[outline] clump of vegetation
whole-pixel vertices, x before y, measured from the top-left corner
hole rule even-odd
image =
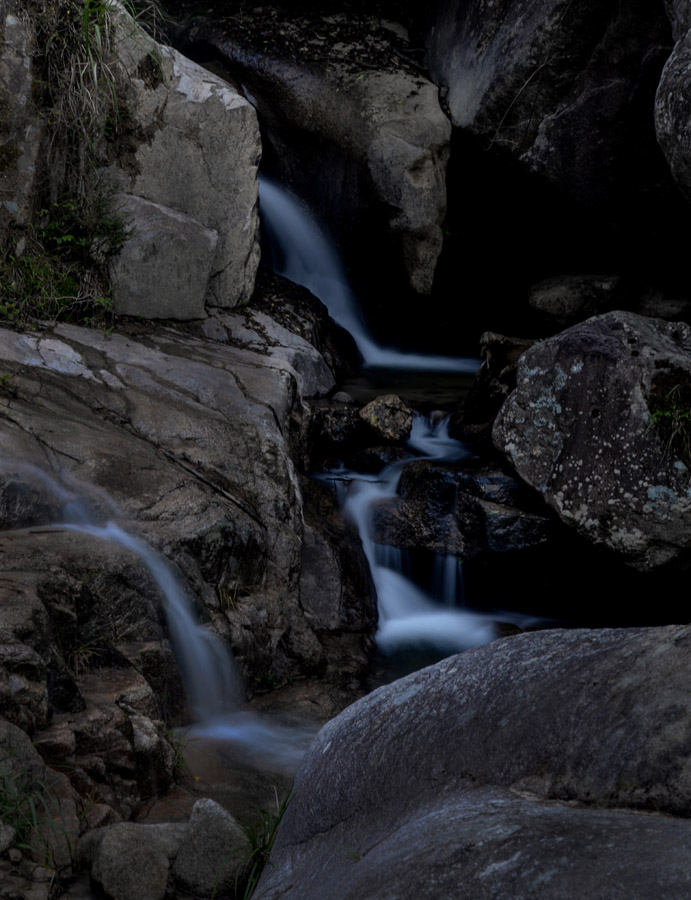
[[[655,390],[655,398],[649,401],[650,413],[650,427],[658,428],[664,440],[665,450],[665,455],[673,455],[683,461],[687,467],[691,469],[691,385],[678,383],[668,389],[659,387]]]
[[[54,321],[61,319],[101,325],[111,324],[112,312],[107,260],[121,247],[125,237],[124,223],[111,211],[108,197],[97,180],[105,147],[117,129],[120,113],[114,76],[108,65],[109,35],[109,14],[106,0],[55,0],[51,3],[23,0],[18,9],[33,23],[36,35],[35,74],[33,103],[46,131],[41,184],[42,205],[28,226],[15,226],[0,252],[0,316],[18,326],[38,319]]]
[[[29,853],[38,864],[54,869],[52,854],[46,835],[50,834],[66,840],[64,829],[55,814],[57,804],[47,784],[35,778],[32,773],[20,767],[16,758],[5,748],[5,757],[0,760],[0,820],[14,829],[16,833],[14,846]]]
[[[276,837],[281,822],[290,802],[292,795],[289,791],[281,802],[277,791],[275,797],[275,810],[260,809],[257,823],[244,826],[250,853],[244,877],[238,878],[235,887],[235,900],[250,900],[256,888],[262,873],[269,859]]]

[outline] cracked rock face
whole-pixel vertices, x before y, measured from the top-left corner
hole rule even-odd
[[[526,482],[538,490],[563,521],[592,542],[615,550],[631,565],[645,571],[688,556],[691,546],[691,500],[689,493],[688,411],[691,388],[691,330],[687,324],[644,318],[631,313],[614,312],[588,320],[532,347],[520,358],[516,388],[502,408],[494,426],[493,440]]]
[[[199,619],[229,645],[252,688],[320,671],[326,680],[317,690],[338,708],[358,690],[376,620],[371,585],[358,576],[361,547],[351,539],[346,547],[336,511],[331,510],[332,525],[322,533],[317,512],[304,510],[303,493],[291,453],[299,460],[309,412],[302,401],[302,390],[330,390],[334,378],[312,343],[287,331],[266,313],[248,312],[207,318],[197,329],[204,337],[148,325],[110,336],[67,324],[31,334],[0,330],[0,370],[10,376],[0,393],[0,547],[3,575],[0,593],[0,713],[34,740],[46,764],[70,771],[71,789],[96,804],[89,826],[130,816],[144,797],[155,795],[170,783],[175,758],[163,725],[190,721],[179,672],[166,639],[167,628],[159,591],[143,563],[127,548],[65,526],[76,497],[94,524],[114,520],[164,554],[190,598]],[[312,324],[328,332],[326,315]],[[328,583],[320,575],[325,564],[332,568]]]
[[[296,776],[294,794],[255,897],[259,900],[387,900],[392,897],[470,897],[479,900],[511,896],[564,899],[584,895],[617,898],[656,896],[662,884],[664,896],[681,900],[688,894],[691,802],[688,753],[691,629],[673,626],[657,629],[547,631],[511,637],[448,659],[378,690],[348,708],[319,732]]]

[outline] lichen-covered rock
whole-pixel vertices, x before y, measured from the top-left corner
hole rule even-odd
[[[655,897],[664,883],[664,896],[684,900],[691,875],[691,787],[687,741],[691,719],[686,698],[691,687],[691,628],[671,626],[659,629],[549,631],[511,637],[451,658],[376,691],[357,702],[321,730],[296,775],[294,794],[255,897],[259,900],[382,900],[393,897],[467,896],[479,900],[511,896],[565,900],[585,893],[616,898]]]
[[[119,106],[123,111],[123,126],[116,142],[117,162],[107,170],[111,182],[121,191],[166,208],[166,223],[158,243],[163,241],[176,212],[195,220],[187,248],[175,250],[192,256],[199,252],[199,241],[206,244],[203,266],[186,263],[189,273],[205,281],[192,287],[192,296],[201,294],[209,306],[232,307],[251,296],[259,258],[256,173],[261,151],[257,117],[251,105],[227,83],[170,48],[162,46],[149,37],[118,4],[110,6],[112,56],[107,60],[116,80]],[[198,312],[198,304],[184,305],[189,288],[187,277],[172,285],[166,271],[170,268],[169,252],[141,257],[137,268],[134,250],[129,250],[126,267],[128,280],[141,278],[146,287],[160,280],[160,291],[168,290],[168,296],[153,304],[150,300],[141,315],[189,318]],[[135,315],[132,297],[139,293],[132,289],[121,298],[115,293],[115,310]],[[216,236],[210,269],[207,264],[213,241],[208,232]],[[183,238],[178,228],[178,245]],[[147,225],[155,225],[149,215]]]
[[[587,539],[615,550],[637,569],[650,569],[689,555],[691,548],[691,501],[688,490],[690,464],[688,416],[691,403],[691,328],[685,324],[646,319],[632,313],[614,312],[588,320],[532,347],[519,360],[517,387],[502,408],[494,426],[493,440],[526,482],[539,491],[559,516]]]

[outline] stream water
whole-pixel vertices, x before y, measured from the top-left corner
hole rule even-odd
[[[244,684],[226,647],[214,634],[197,621],[192,602],[166,559],[147,543],[126,530],[116,519],[123,517],[113,500],[104,492],[90,485],[68,484],[31,465],[7,462],[3,464],[4,471],[29,484],[38,483],[53,496],[49,506],[57,511],[56,521],[43,523],[53,530],[78,532],[121,547],[135,555],[143,563],[157,586],[166,616],[172,647],[181,670],[191,708],[197,722],[186,733],[188,739],[201,737],[229,742],[267,767],[282,770],[293,770],[314,734],[312,727],[288,726],[244,708]]]
[[[376,589],[379,615],[377,644],[387,654],[406,648],[423,647],[441,654],[462,651],[488,642],[496,636],[495,624],[498,620],[516,621],[512,614],[483,614],[463,608],[463,580],[459,560],[454,556],[439,556],[434,562],[434,577],[424,588],[412,579],[405,552],[375,542],[372,529],[373,512],[378,502],[394,497],[406,460],[389,466],[375,476],[342,468],[320,476],[335,483],[346,515],[357,527]],[[368,332],[335,249],[311,212],[300,202],[277,184],[262,178],[260,185],[260,204],[267,253],[274,271],[304,286],[321,299],[334,319],[353,334],[367,367],[386,368],[389,383],[400,373],[410,387],[411,380],[434,371],[459,375],[477,370],[479,360],[404,353],[378,345]],[[420,415],[415,418],[408,445],[412,457],[448,463],[458,461],[469,454],[463,444],[449,436],[448,420],[433,422]]]

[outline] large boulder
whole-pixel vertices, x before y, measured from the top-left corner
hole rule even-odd
[[[23,661],[7,652],[0,660],[0,674],[7,670],[8,686],[0,685],[15,721],[30,729],[46,727],[49,709],[64,713],[80,708],[74,675],[80,651],[103,665],[113,647],[148,677],[153,667],[136,658],[132,643],[161,640],[160,595],[137,555],[91,534],[37,530],[17,534],[17,528],[65,520],[67,499],[80,497],[96,523],[116,518],[173,561],[203,619],[230,644],[247,676],[283,679],[330,666],[314,629],[348,642],[356,669],[365,659],[373,603],[368,591],[359,595],[352,629],[314,615],[308,623],[301,602],[303,499],[292,454],[301,444],[309,415],[300,388],[327,390],[334,380],[312,345],[294,336],[281,348],[285,329],[263,313],[208,318],[203,325],[215,338],[190,337],[171,330],[105,336],[72,326],[60,326],[53,332],[20,335],[5,331],[0,339],[2,366],[12,375],[1,401],[6,408],[0,435],[4,462],[0,502],[3,529],[17,538],[4,544],[8,602],[15,611],[2,636],[6,643],[27,643],[42,659],[55,635],[63,647],[51,663],[53,694],[45,694],[47,670],[34,656]],[[164,672],[158,672],[155,687],[173,699],[176,691]],[[22,672],[24,694],[10,692],[10,676]],[[134,710],[155,719],[180,710]]]
[[[378,690],[354,704],[320,731],[298,771],[293,797],[255,897],[259,900],[349,900],[364,896],[369,898],[462,896],[486,900],[497,897],[568,898],[587,894],[617,898],[658,896],[659,891],[680,900],[688,894],[691,802],[687,737],[691,723],[685,699],[690,688],[691,628],[669,627],[663,629],[541,632],[509,638],[452,658]]]
[[[687,556],[691,547],[691,500],[688,494],[689,466],[689,409],[691,405],[691,328],[685,324],[643,318],[632,313],[614,312],[588,320],[532,347],[520,358],[516,388],[502,408],[493,428],[494,442],[528,484],[537,489],[559,516],[587,539],[616,551],[633,566],[644,571]]]
[[[508,3],[489,5],[481,0],[441,0],[428,40],[428,61],[434,79],[448,90],[447,102],[454,124],[481,137],[488,144],[503,148],[532,171],[559,183],[571,196],[587,203],[626,201],[626,193],[657,182],[657,164],[651,122],[652,95],[670,44],[669,27],[662,8],[641,0],[621,4],[612,0],[588,0],[575,5],[567,0],[512,0]]]
[[[110,6],[111,30],[109,65],[116,83],[121,120],[111,153],[116,162],[107,169],[108,182],[128,197],[128,213],[135,232],[114,269],[116,311],[150,317],[187,319],[204,315],[200,299],[210,306],[231,308],[251,297],[259,258],[256,174],[261,151],[257,119],[253,107],[226,82],[149,37],[117,3]],[[148,252],[139,245],[151,229],[160,233],[147,241]]]
[[[268,7],[209,23],[198,20],[187,30],[185,51],[225,67],[254,100],[262,118],[267,165],[312,203],[340,240],[361,288],[374,299],[384,290],[398,303],[429,294],[442,241],[442,226],[446,208],[445,174],[451,127],[439,104],[437,88],[417,68],[406,63],[408,40],[387,30],[375,17],[353,16],[293,15],[276,24]]]

